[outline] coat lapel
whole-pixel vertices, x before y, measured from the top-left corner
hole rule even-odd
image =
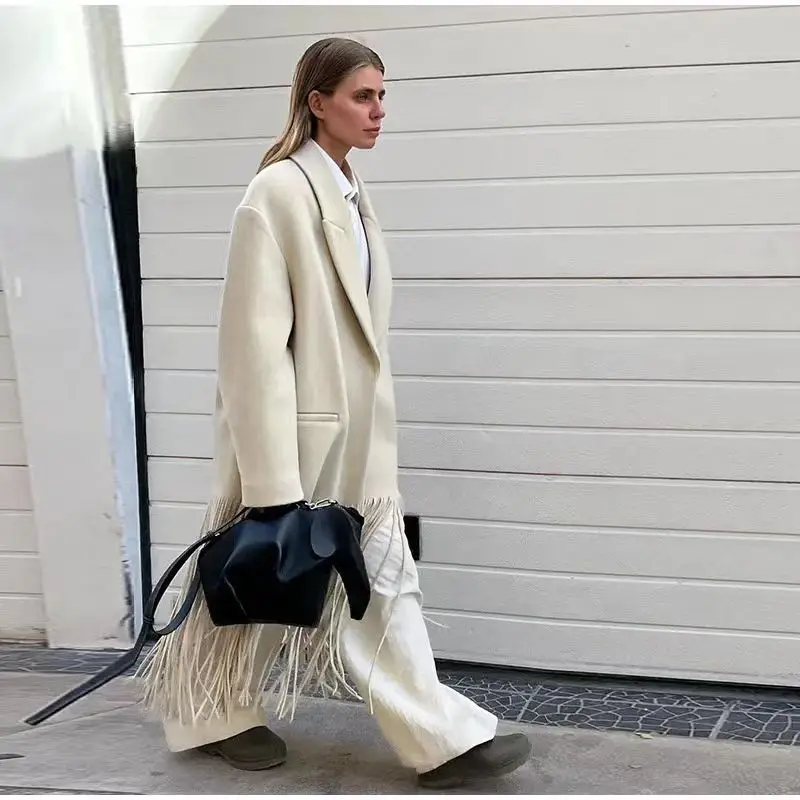
[[[371,278],[369,297],[372,325],[376,337],[380,342],[388,333],[390,321],[392,295],[392,277],[389,258],[382,232],[369,196],[363,183],[356,174],[356,178],[359,188],[359,206],[367,236],[370,254]]]
[[[312,185],[321,210],[323,230],[338,277],[374,357],[380,360],[370,306],[355,239],[353,234],[350,215],[344,198],[332,174],[329,166],[312,142],[308,142],[290,157],[303,169]],[[369,241],[371,251],[374,245]]]

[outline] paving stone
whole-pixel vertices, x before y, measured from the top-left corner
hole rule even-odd
[[[542,697],[536,694],[520,718],[520,723],[567,726],[598,730],[610,729],[640,733],[677,735],[691,737],[709,738],[722,713],[720,710],[694,709],[678,706],[669,706],[617,701],[606,701],[574,697],[567,699]]]
[[[777,713],[761,712],[732,711],[719,731],[717,739],[724,740],[754,742],[768,744],[795,745],[800,744],[800,715],[793,715]]]

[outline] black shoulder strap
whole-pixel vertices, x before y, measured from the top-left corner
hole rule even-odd
[[[174,560],[164,573],[153,590],[144,608],[142,627],[132,648],[99,672],[53,701],[24,720],[26,724],[37,725],[59,712],[79,699],[94,691],[133,667],[146,643],[153,635],[157,638],[171,634],[181,625],[188,615],[200,588],[200,579],[199,572],[195,572],[183,603],[168,624],[159,630],[155,629],[155,616],[156,610],[164,594],[178,573],[195,551],[223,532],[231,527],[246,513],[242,512],[220,528],[205,535],[193,543]]]

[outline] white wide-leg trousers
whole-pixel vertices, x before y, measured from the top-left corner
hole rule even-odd
[[[341,650],[343,663],[363,699],[371,698],[373,713],[383,734],[402,764],[421,773],[431,770],[495,736],[498,721],[496,717],[439,681],[424,618],[417,571],[404,534],[391,513],[365,544],[364,555],[373,590],[368,611],[361,621],[352,620],[348,615],[342,631]],[[258,693],[254,706],[236,709],[227,720],[212,720],[185,726],[174,720],[168,720],[164,726],[168,748],[175,753],[234,736],[253,727],[268,724]],[[264,663],[284,630],[278,626],[265,632],[260,649]],[[261,664],[256,664],[255,674],[261,673]]]

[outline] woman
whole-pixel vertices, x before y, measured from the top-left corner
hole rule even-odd
[[[528,760],[531,745],[523,735],[496,736],[497,718],[439,682],[423,616],[417,573],[404,533],[398,482],[395,407],[387,344],[392,280],[381,232],[366,190],[345,160],[351,148],[370,149],[376,144],[384,115],[383,63],[371,49],[348,39],[326,39],[311,46],[300,60],[293,79],[288,126],[268,152],[235,213],[220,317],[216,438],[217,484],[203,530],[222,525],[241,507],[266,507],[329,497],[358,508],[365,517],[362,545],[372,586],[370,606],[361,622],[350,619],[341,592],[333,591],[319,630],[283,629],[272,626],[213,627],[201,598],[181,630],[160,642],[145,671],[149,701],[160,708],[170,750],[199,749],[243,769],[266,769],[284,762],[286,745],[266,725],[260,699],[268,674],[277,672],[278,715],[293,710],[297,689],[345,690],[365,698],[383,733],[403,764],[415,769],[423,786],[441,788],[512,771]],[[345,670],[357,687],[347,685]]]

